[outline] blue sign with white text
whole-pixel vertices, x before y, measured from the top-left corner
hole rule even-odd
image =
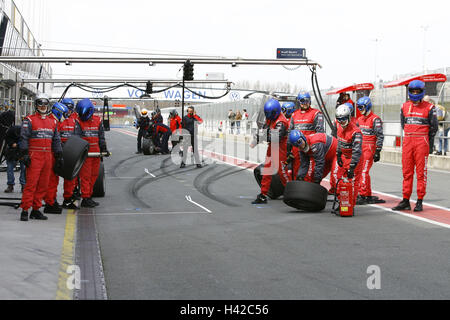
[[[303,48],[278,48],[277,51],[277,59],[305,59],[306,57],[306,50]]]

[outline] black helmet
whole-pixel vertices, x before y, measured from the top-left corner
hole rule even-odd
[[[177,111],[175,109],[170,112],[170,117],[174,117],[178,115]]]

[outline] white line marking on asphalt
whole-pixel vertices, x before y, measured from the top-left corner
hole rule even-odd
[[[375,207],[391,213],[401,215],[410,218],[418,220],[432,224],[440,226],[446,228],[450,229],[450,225],[442,223],[436,221],[421,217],[398,211],[394,211],[389,208],[383,207],[375,204],[371,204],[367,206],[370,206]]]
[[[146,173],[154,178],[156,178],[156,176],[150,172],[149,171],[146,167],[144,171],[146,172],[144,173]]]
[[[427,171],[435,172],[440,173],[450,174],[450,172],[448,171],[441,170],[432,168],[427,168]],[[383,165],[399,167],[401,168],[402,166],[401,164],[397,164],[384,162],[381,162],[378,164]]]
[[[121,216],[140,215],[172,215],[191,214],[204,214],[204,212],[190,212],[187,211],[183,212],[138,212],[118,213],[95,213],[96,216]],[[89,215],[87,214],[76,214],[81,216],[85,215]]]
[[[212,211],[211,211],[205,207],[197,203],[192,200],[191,196],[187,195],[186,196],[186,200],[196,205],[204,210],[209,213],[212,213]]]

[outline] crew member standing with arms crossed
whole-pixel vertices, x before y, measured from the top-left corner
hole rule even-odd
[[[418,199],[414,211],[416,212],[423,211],[423,199],[426,193],[428,156],[432,153],[434,137],[438,129],[438,123],[435,109],[433,105],[428,102],[423,101],[425,94],[425,82],[418,80],[414,80],[409,83],[408,88],[409,101],[405,102],[401,109],[400,115],[401,125],[404,131],[403,145],[402,148],[403,194],[403,200],[391,210],[411,210],[409,199],[412,193],[414,173],[415,168],[417,177],[417,193]]]
[[[21,206],[22,210],[20,220],[23,221],[28,221],[28,208],[33,207],[29,217],[30,219],[45,220],[49,219],[39,211],[42,205],[42,200],[46,194],[51,171],[53,170],[53,153],[58,164],[63,167],[62,148],[56,119],[48,116],[50,102],[47,96],[39,96],[35,101],[35,105],[36,113],[27,117],[23,120],[19,145],[24,164],[27,168],[26,173],[26,182],[22,197]]]

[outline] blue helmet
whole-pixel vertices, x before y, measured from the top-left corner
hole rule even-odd
[[[86,121],[90,119],[94,113],[95,109],[94,105],[93,104],[90,99],[86,98],[86,99],[81,100],[77,103],[76,108],[80,118],[82,121]]]
[[[291,102],[284,102],[281,109],[284,114],[285,112],[285,116],[288,118],[290,118],[295,110],[295,103]]]
[[[75,105],[73,100],[70,98],[65,98],[60,102],[63,104],[71,111],[73,111]]]
[[[347,102],[343,104],[347,106],[348,106],[352,115],[354,114],[354,107],[351,103]]]
[[[267,120],[276,120],[279,116],[281,113],[281,108],[280,104],[278,100],[272,98],[265,103],[264,108],[264,112]]]
[[[301,140],[302,140],[306,143],[307,141],[305,135],[299,130],[292,130],[289,135],[289,142],[293,145],[297,147],[299,147],[301,144]]]
[[[304,104],[311,103],[311,97],[309,93],[307,92],[303,93],[299,93],[296,99],[300,104]]]
[[[408,95],[411,101],[416,102],[417,102],[423,99],[425,95],[425,84],[423,81],[419,80],[414,80],[410,82],[408,86]],[[417,94],[413,94],[412,95],[411,90],[421,90],[421,92]]]
[[[370,98],[366,96],[359,98],[357,102],[357,107],[361,112],[363,111],[367,112],[372,109],[372,104]]]
[[[57,121],[61,121],[62,117],[67,118],[69,110],[66,105],[62,104],[63,103],[56,102],[52,107],[51,111],[54,116],[59,120]]]

